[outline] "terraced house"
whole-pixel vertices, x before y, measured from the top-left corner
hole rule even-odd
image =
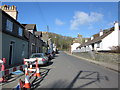
[[[111,51],[111,49],[113,46],[118,47],[116,46],[120,46],[120,38],[119,40],[120,36],[120,33],[119,24],[117,21],[114,23],[114,27],[111,28],[107,30],[102,31],[104,30],[100,30],[100,32],[99,33],[94,35],[89,39],[86,40],[85,43],[81,44],[78,48],[80,52],[93,51]]]
[[[29,58],[31,54],[34,53],[41,53],[44,51],[42,49],[44,45],[44,43],[41,39],[42,35],[40,34],[36,34],[37,32],[36,24],[22,24],[25,28],[25,36],[28,40],[29,43],[28,44],[29,49],[28,50],[29,54]]]
[[[18,13],[15,6],[12,6],[10,7],[6,5],[2,6],[1,7],[0,12],[2,21],[1,26],[2,24],[1,28],[2,27],[0,30],[0,32],[2,32],[1,36],[0,36],[2,39],[2,43],[0,43],[1,44],[0,46],[2,46],[2,56],[0,58],[6,58],[6,64],[4,64],[8,67],[10,67],[22,64],[23,62],[23,58],[28,58],[28,41],[24,36],[24,29],[25,29],[23,25],[22,25],[17,21],[17,17]]]
[[[29,58],[32,53],[39,53],[43,52],[42,48],[45,46],[46,47],[45,41],[41,40],[41,34],[36,35],[35,32],[37,32],[37,29],[36,24],[21,24],[21,23],[17,21],[18,12],[15,6],[11,6],[11,7],[7,5],[4,5],[0,7],[1,8],[0,11],[0,17],[2,21],[1,26],[2,28],[0,30],[1,34],[0,32],[0,40],[2,40],[2,43],[0,43],[0,46],[2,50],[1,54],[0,59],[2,58],[6,58],[7,62],[6,63],[6,67],[12,67],[18,65],[23,64],[23,58]]]

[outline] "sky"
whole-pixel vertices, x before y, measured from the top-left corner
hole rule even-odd
[[[49,30],[48,31],[51,32],[63,35],[63,36],[67,36],[76,37],[78,33],[82,35],[84,36],[82,37],[90,37],[95,34],[99,32],[101,28],[102,30],[107,29],[113,27],[114,23],[114,21],[118,21],[118,2],[5,2],[1,4],[3,5],[6,4],[12,6],[10,5],[14,5],[17,6],[18,14],[18,20],[20,23],[27,24],[36,24],[37,26],[37,31],[47,31],[47,24],[49,26]]]

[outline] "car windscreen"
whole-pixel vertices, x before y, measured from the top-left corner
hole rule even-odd
[[[30,59],[31,58],[42,58],[44,56],[41,54],[37,54],[35,55],[31,55]]]

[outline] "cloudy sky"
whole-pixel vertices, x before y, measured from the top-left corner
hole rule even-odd
[[[52,32],[67,36],[76,37],[78,33],[82,35],[84,36],[82,37],[89,37],[99,32],[101,28],[102,29],[106,29],[109,28],[113,26],[114,21],[118,21],[118,3],[116,2],[35,2],[25,2],[14,2],[9,3],[3,3],[1,4],[13,5],[17,6],[17,9],[19,13],[18,17],[18,21],[21,23],[32,24],[37,24],[37,30],[40,31],[47,31],[47,24],[49,27],[49,32]]]

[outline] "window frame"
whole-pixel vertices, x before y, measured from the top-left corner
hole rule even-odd
[[[100,48],[100,43],[101,42],[97,43],[97,48]]]
[[[6,25],[6,30],[12,32],[13,30],[13,22],[8,19],[7,18]]]
[[[23,28],[19,27],[18,30],[18,34],[19,36],[23,36]]]

